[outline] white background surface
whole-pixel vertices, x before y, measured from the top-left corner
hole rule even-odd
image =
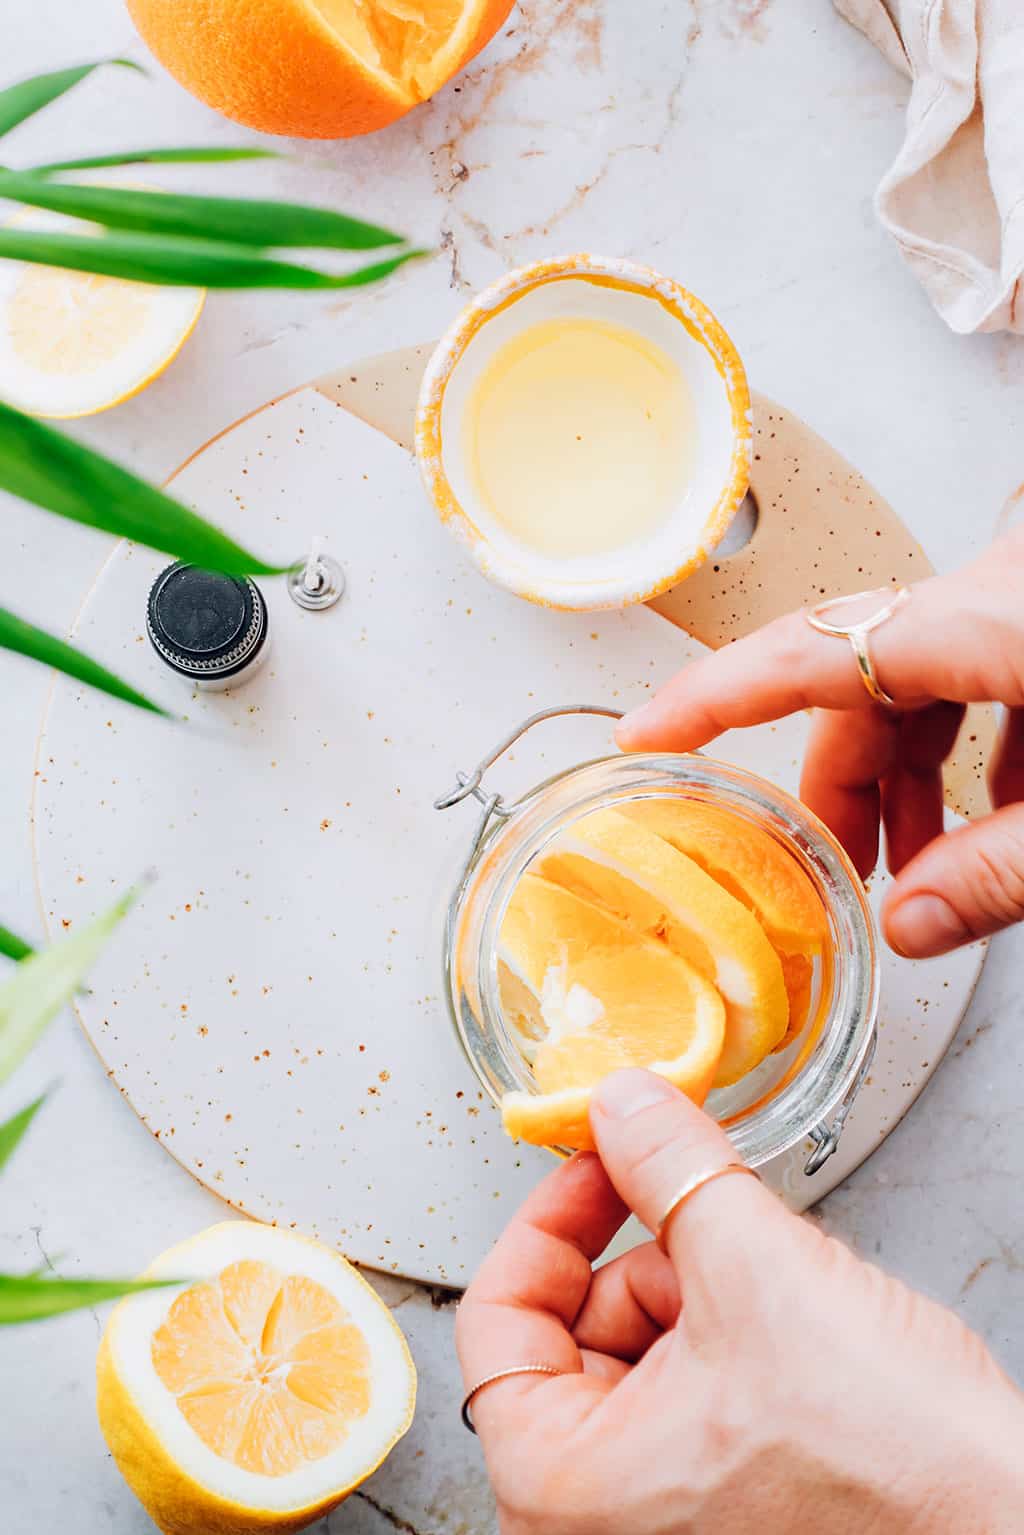
[[[871,192],[898,145],[906,84],[819,0],[723,0],[697,8],[659,0],[628,7],[611,0],[527,0],[474,70],[409,119],[367,142],[291,146],[287,163],[198,175],[180,169],[174,184],[266,190],[333,204],[401,228],[443,252],[376,292],[343,297],[216,295],[177,365],[142,397],[82,428],[83,436],[157,477],[215,431],[280,391],[346,359],[435,335],[472,289],[515,262],[583,246],[649,261],[685,281],[713,305],[739,345],[754,384],[794,408],[863,470],[904,517],[940,568],[958,563],[989,539],[1002,500],[1024,476],[1024,343],[1004,337],[957,339],[943,329],[873,221]],[[1024,1244],[1018,1245],[1024,1012],[1018,991],[1024,942],[1017,936],[997,940],[958,1044],[909,1120],[821,1212],[826,1223],[906,1278],[962,1310],[1019,1378],[1024,1377]],[[159,1150],[112,1089],[71,1021],[58,1025],[0,1105],[1,1113],[58,1076],[61,1090],[3,1180],[0,1265],[10,1269],[52,1259],[65,1273],[128,1270],[220,1214],[220,1207]],[[10,1535],[69,1527],[84,1535],[142,1535],[151,1528],[109,1461],[94,1421],[91,1378],[99,1321],[87,1314],[0,1339],[4,1432],[0,1439],[0,1494]],[[493,1527],[476,1445],[456,1427],[450,1310],[399,1284],[388,1287],[421,1367],[421,1409],[413,1432],[363,1494],[326,1521],[332,1535],[412,1528],[421,1535],[477,1535]],[[150,82],[117,72],[91,82],[10,140],[10,162],[147,143],[245,141],[156,71]],[[5,505],[0,600],[60,629],[103,552],[103,540],[26,508]],[[0,660],[6,729],[0,771],[5,811],[0,852],[0,913],[36,937],[26,809],[44,679],[24,663]],[[7,77],[109,54],[144,55],[117,0],[35,0],[4,39]]]

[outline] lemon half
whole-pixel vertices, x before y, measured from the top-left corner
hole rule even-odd
[[[125,1478],[164,1535],[244,1535],[297,1530],[329,1511],[374,1471],[411,1424],[415,1402],[416,1373],[404,1338],[386,1306],[352,1266],[332,1250],[288,1232],[250,1222],[221,1222],[159,1256],[145,1277],[190,1277],[188,1285],[140,1293],[121,1301],[108,1320],[97,1364],[97,1404],[101,1429]]]
[[[100,412],[133,396],[163,372],[177,354],[196,325],[205,299],[205,289],[159,286],[14,260],[0,262],[0,398],[32,415],[56,419],[70,419]],[[95,226],[48,211],[27,209],[11,220],[23,231],[84,233]]]

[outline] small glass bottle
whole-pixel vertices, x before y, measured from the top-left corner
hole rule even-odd
[[[147,631],[155,651],[172,670],[201,690],[216,691],[242,686],[260,668],[269,650],[268,617],[265,600],[253,581],[212,572],[180,562],[165,568],[150,589],[147,607]]]

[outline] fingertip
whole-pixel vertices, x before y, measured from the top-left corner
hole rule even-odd
[[[592,1121],[596,1115],[598,1120],[617,1121],[626,1119],[646,1108],[662,1102],[683,1099],[683,1094],[666,1078],[640,1068],[629,1068],[613,1072],[599,1081],[592,1091],[590,1106]]]
[[[629,753],[642,750],[649,745],[650,724],[656,717],[655,701],[653,699],[624,716],[617,724],[614,734],[616,744],[621,751]]]
[[[883,933],[890,948],[901,957],[911,959],[929,958],[944,954],[970,940],[972,935],[960,916],[945,899],[933,893],[914,894],[901,899],[895,891],[883,905],[882,918]]]

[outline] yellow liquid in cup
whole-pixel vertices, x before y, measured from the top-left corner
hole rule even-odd
[[[465,440],[470,480],[483,507],[508,534],[546,557],[568,558],[609,553],[648,538],[666,523],[687,493],[696,453],[696,422],[692,399],[681,369],[666,351],[642,334],[608,321],[586,317],[565,317],[538,322],[503,344],[487,362],[469,397],[465,421]]]

